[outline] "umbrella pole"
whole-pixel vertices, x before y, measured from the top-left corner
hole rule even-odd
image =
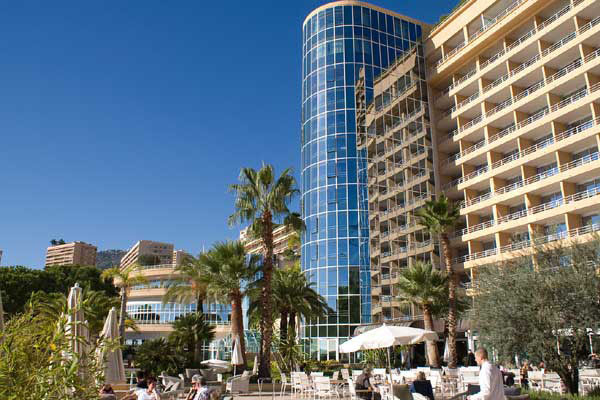
[[[392,376],[391,357],[391,346],[387,348],[387,353],[389,372],[389,383],[390,387],[389,398],[392,399],[393,399],[393,385]]]

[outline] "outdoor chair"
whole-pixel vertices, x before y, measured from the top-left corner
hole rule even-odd
[[[376,368],[374,369],[373,370],[373,376],[379,377],[379,379],[385,379],[386,373],[386,369],[384,368]]]
[[[580,385],[583,394],[587,394],[589,391],[595,387],[600,386],[600,370],[596,369],[580,369],[579,373]]]
[[[249,371],[244,371],[243,375],[237,375],[232,377],[227,380],[226,385],[226,393],[249,393],[249,383],[251,375]]]
[[[528,374],[528,379],[530,388],[534,390],[542,390],[543,386],[543,372],[541,371],[529,371]]]
[[[339,373],[341,372],[337,371],[334,371],[332,375],[332,380],[339,380]]]
[[[313,377],[323,377],[324,375],[324,373],[322,372],[311,372],[311,374],[309,374]]]
[[[348,386],[349,388],[350,400],[357,400],[357,396],[355,386],[352,378],[347,378]]]
[[[341,370],[342,379],[346,381],[350,378],[350,374],[348,369],[344,368]]]
[[[303,372],[292,372],[291,375],[291,386],[292,396],[296,396],[296,394],[300,393],[301,395],[302,388],[301,375],[305,375],[304,374]]]
[[[301,376],[300,374],[300,382],[301,388],[300,392],[301,396],[307,396],[307,397],[313,394],[314,392],[314,388],[312,383],[309,378],[306,374],[302,374]]]
[[[354,379],[356,377],[361,375],[362,374],[362,370],[352,370],[352,378]]]
[[[409,385],[405,384],[393,384],[393,400],[410,400],[414,399],[409,389]]]
[[[324,398],[322,397],[328,398],[334,396],[338,397],[338,393],[334,390],[331,385],[330,378],[326,377],[314,377],[314,397],[317,398]]]
[[[284,372],[280,374],[281,378],[281,386],[280,397],[283,397],[286,388],[290,386],[291,383],[288,381],[287,376]]]

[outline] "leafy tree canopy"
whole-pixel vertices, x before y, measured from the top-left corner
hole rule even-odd
[[[117,291],[112,282],[103,280],[100,275],[101,271],[92,266],[51,266],[43,270],[33,269],[22,266],[12,266],[10,267],[0,267],[0,289],[5,312],[9,315],[21,312],[33,293],[39,291],[46,293],[61,293],[66,295],[71,287],[77,282],[82,288],[103,292],[110,297],[117,295]]]
[[[495,350],[505,360],[513,359],[515,354],[535,362],[544,361],[547,368],[558,373],[570,392],[578,393],[578,365],[588,355],[588,328],[596,332],[600,327],[600,277],[598,273],[600,241],[596,240],[585,244],[577,243],[569,247],[556,246],[536,249],[534,256],[525,256],[515,261],[479,268],[476,281],[477,286],[472,319],[483,342]]]

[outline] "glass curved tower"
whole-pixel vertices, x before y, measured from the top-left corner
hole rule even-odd
[[[367,158],[365,150],[357,150],[356,102],[355,87],[360,75],[365,89],[366,105],[373,100],[373,81],[399,57],[414,46],[421,36],[421,27],[418,22],[372,5],[356,1],[338,1],[319,7],[307,16],[303,25],[302,112],[301,144],[302,172],[302,216],[306,226],[302,239],[302,269],[333,311],[326,317],[303,321],[300,332],[305,351],[310,353],[312,358],[335,359],[340,357],[337,350],[339,344],[350,337],[355,327],[371,322],[371,291],[370,280]]]

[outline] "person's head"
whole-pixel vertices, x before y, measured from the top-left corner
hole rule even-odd
[[[113,394],[114,392],[111,385],[109,384],[105,384],[101,387],[100,394]]]
[[[137,370],[136,377],[138,382],[145,380],[145,375],[144,371],[139,370],[138,372]]]
[[[423,381],[427,380],[426,377],[425,373],[422,371],[418,371],[416,375],[416,380],[419,381]]]
[[[146,379],[148,387],[148,392],[152,392],[155,390],[156,386],[156,379],[153,377],[148,377]]]
[[[195,389],[197,389],[201,387],[206,385],[206,383],[205,378],[198,374],[192,376],[191,381]]]
[[[486,349],[482,347],[481,346],[475,353],[475,358],[478,365],[482,365],[484,362],[488,360],[488,353]]]
[[[363,367],[363,374],[364,374],[368,376],[370,376],[372,371],[373,370],[369,367],[365,367],[364,369]]]

